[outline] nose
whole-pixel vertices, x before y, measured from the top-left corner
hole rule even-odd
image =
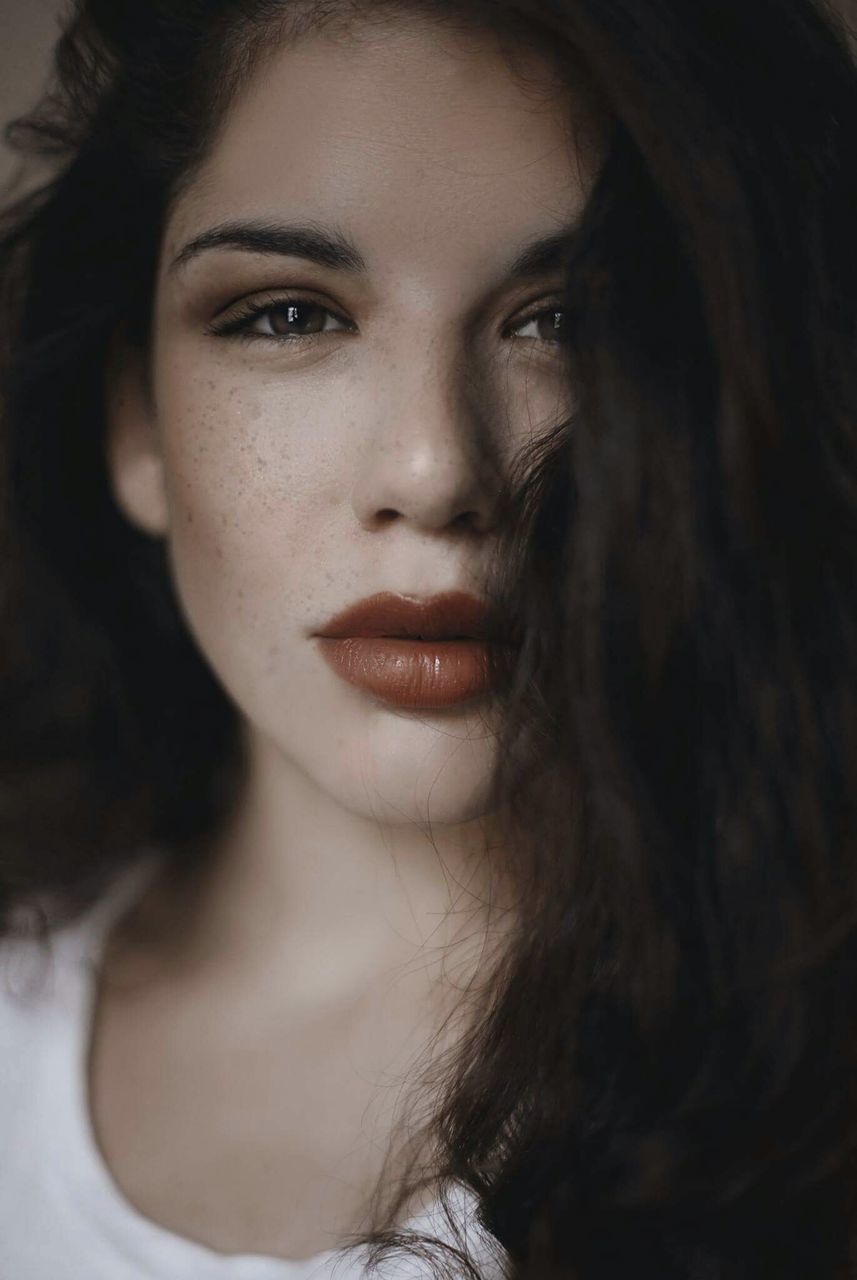
[[[456,526],[480,533],[488,532],[497,522],[503,488],[502,468],[494,446],[490,422],[490,396],[475,371],[456,357],[445,367],[437,360],[410,371],[410,376],[387,379],[372,397],[373,421],[352,490],[352,507],[362,527],[371,531],[399,519],[423,531],[439,531]]]

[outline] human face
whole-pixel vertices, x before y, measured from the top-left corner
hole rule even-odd
[[[420,598],[458,589],[480,597],[500,529],[500,491],[517,450],[563,415],[565,400],[561,341],[553,328],[562,280],[558,261],[518,275],[510,268],[533,243],[567,232],[582,206],[581,170],[571,139],[572,104],[535,53],[512,70],[491,36],[396,20],[386,28],[338,40],[323,32],[273,54],[235,103],[205,161],[172,211],[165,236],[155,301],[151,420],[131,450],[138,480],[116,450],[117,490],[133,519],[167,538],[176,591],[191,632],[248,726],[330,798],[353,812],[391,822],[462,823],[484,814],[494,750],[491,697],[439,710],[393,708],[340,679],[321,656],[315,634],[334,613],[382,590]],[[323,262],[261,245],[207,243],[199,238],[226,227],[301,227],[349,241],[359,262]]]

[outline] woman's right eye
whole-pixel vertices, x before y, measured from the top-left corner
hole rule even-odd
[[[276,341],[298,342],[310,340],[326,332],[339,331],[353,332],[353,325],[319,302],[307,299],[280,299],[252,301],[210,325],[210,332],[218,336],[239,336],[249,339],[266,339]]]

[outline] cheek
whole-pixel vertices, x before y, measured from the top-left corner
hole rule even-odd
[[[312,608],[306,594],[318,591],[320,549],[331,532],[334,512],[348,495],[343,489],[349,470],[343,455],[343,430],[331,404],[273,387],[231,379],[181,376],[180,369],[166,368],[159,380],[159,408],[170,513],[169,552],[177,593],[192,630],[209,657],[232,664],[237,654],[244,669],[258,666],[290,620]]]
[[[530,439],[545,433],[569,416],[573,406],[573,399],[567,379],[559,365],[548,367],[536,357],[531,360],[520,358],[506,367],[502,397],[512,447],[525,445]]]

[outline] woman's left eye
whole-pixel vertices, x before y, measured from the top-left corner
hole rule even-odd
[[[271,301],[249,303],[241,311],[211,325],[211,331],[219,336],[239,335],[251,338],[265,338],[290,341],[304,340],[329,331],[351,331],[352,325],[322,304],[313,300],[280,299]]]
[[[532,314],[528,317],[514,325],[509,326],[504,336],[511,335],[522,338],[550,343],[561,344],[567,340],[568,332],[568,317],[566,311],[557,305]]]

